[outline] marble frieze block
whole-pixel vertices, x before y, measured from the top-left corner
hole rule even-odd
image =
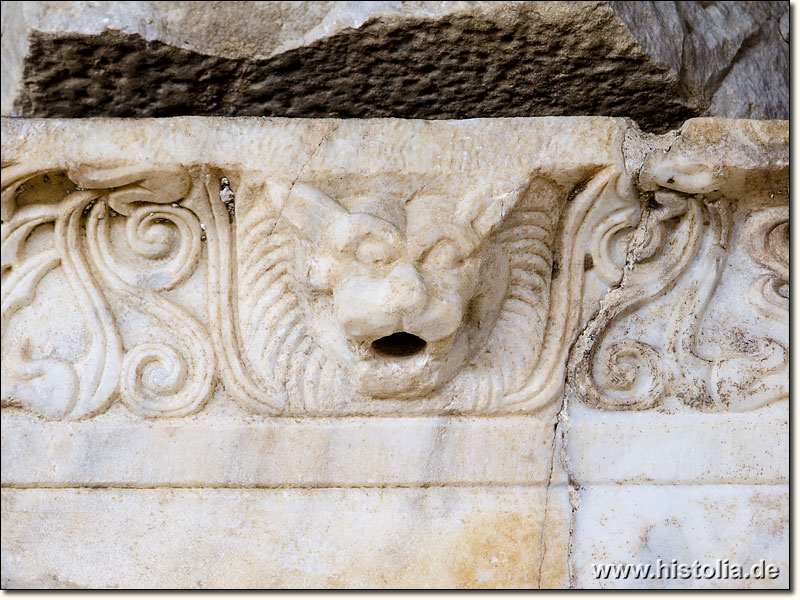
[[[780,586],[788,580],[788,122],[696,119],[661,137],[643,133],[631,120],[595,117],[419,121],[184,117],[170,119],[2,120],[2,386],[3,586],[15,587],[626,587],[593,577],[593,563],[655,559],[653,553],[614,554],[647,527],[675,530],[647,518],[672,520],[671,503],[684,503],[687,519],[714,518],[706,501],[750,515],[767,496],[771,517],[689,545],[665,559],[704,558],[730,548],[730,558],[770,560],[784,573],[750,585]],[[751,552],[734,551],[738,534],[765,541]],[[632,506],[637,518],[604,517],[617,502]],[[663,534],[664,550],[681,546]]]

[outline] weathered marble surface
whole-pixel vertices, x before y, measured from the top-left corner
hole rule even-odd
[[[634,118],[644,130],[662,132],[679,126],[687,118],[701,116],[765,119],[789,119],[788,1],[735,2],[193,2],[37,2],[3,2],[2,32],[2,114],[29,117],[167,117],[183,115],[233,116],[457,118],[574,115],[620,116]]]
[[[786,587],[788,572],[788,123],[697,119],[662,137],[642,134],[631,121],[607,118],[551,118],[429,122],[182,118],[166,120],[3,120],[2,575],[3,587],[747,587]],[[776,564],[781,576],[761,581],[617,581],[594,578],[593,565],[605,562],[651,562],[663,560]]]

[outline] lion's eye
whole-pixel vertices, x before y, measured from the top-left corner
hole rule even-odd
[[[369,265],[369,264],[380,263],[389,260],[391,252],[389,245],[385,242],[372,237],[368,237],[358,245],[356,252],[356,257],[361,263]]]
[[[441,240],[434,245],[426,254],[423,259],[424,264],[429,268],[442,268],[446,269],[453,268],[459,264],[463,258],[459,250],[454,243],[448,240]]]

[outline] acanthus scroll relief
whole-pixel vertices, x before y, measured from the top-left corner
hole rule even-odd
[[[621,284],[604,298],[599,312],[579,338],[571,356],[569,380],[576,395],[588,405],[609,410],[643,410],[670,404],[710,412],[751,410],[788,397],[788,330],[784,327],[770,327],[769,321],[788,324],[788,205],[743,210],[747,218],[734,220],[737,199],[716,192],[723,174],[698,165],[673,172],[663,166],[630,247]],[[740,262],[745,254],[754,262],[746,266],[751,281],[732,298],[731,288],[718,292],[735,244]],[[707,317],[716,299],[719,310],[727,309],[728,329],[707,327]],[[757,322],[777,336],[758,335],[735,325],[740,318],[743,324]],[[663,330],[643,340],[641,322],[648,322],[647,311],[651,311],[649,327],[654,328],[657,321],[664,321]]]
[[[749,301],[766,315],[788,323],[789,307],[789,206],[779,206],[759,210],[750,215],[748,222],[748,250],[752,258],[761,266],[770,271],[758,277],[749,287]]]
[[[184,169],[122,168],[27,172],[23,164],[3,168],[2,270],[3,404],[24,408],[48,418],[82,419],[105,411],[116,397],[135,413],[144,417],[181,416],[195,412],[210,396],[215,376],[214,357],[207,331],[197,318],[169,299],[166,293],[185,282],[195,271],[202,256],[202,226],[191,209],[191,176]],[[66,289],[71,293],[67,298],[57,296]]]
[[[733,247],[743,248],[756,273],[745,296],[753,316],[783,323],[788,320],[788,206],[760,206],[736,222],[731,198],[706,188],[703,172],[643,194],[619,165],[594,165],[565,176],[543,172],[476,182],[463,176],[412,177],[392,172],[350,179],[307,172],[286,180],[280,174],[202,166],[93,166],[31,171],[21,163],[3,166],[2,270],[3,403],[51,419],[83,419],[102,413],[117,400],[142,418],[179,417],[201,411],[217,386],[247,410],[264,415],[396,415],[528,413],[557,405],[566,383],[589,405],[611,410],[650,409],[672,398],[701,411],[749,410],[788,396],[788,340],[743,333],[734,348],[704,338],[704,325]],[[624,334],[644,308],[671,297],[660,309],[665,328],[660,338]]]

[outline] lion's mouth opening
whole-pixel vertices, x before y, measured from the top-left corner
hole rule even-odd
[[[385,336],[372,342],[372,347],[375,352],[382,355],[396,357],[406,357],[414,355],[420,352],[426,346],[427,342],[423,339],[415,335],[405,332],[397,332],[387,336]]]

